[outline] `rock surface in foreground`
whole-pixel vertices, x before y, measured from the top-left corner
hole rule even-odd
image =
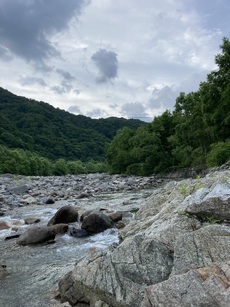
[[[230,234],[229,215],[230,209],[229,205],[230,195],[230,170],[220,172],[214,172],[201,179],[189,179],[178,182],[172,181],[162,188],[156,191],[142,204],[141,208],[136,214],[136,220],[128,224],[120,233],[121,243],[107,251],[94,250],[89,253],[87,257],[75,266],[74,270],[65,276],[59,283],[60,292],[62,301],[67,301],[73,306],[90,306],[95,307],[99,306],[122,307],[147,307],[154,306],[187,307],[191,306],[198,307],[228,307],[230,300]],[[202,218],[196,209],[202,206]]]

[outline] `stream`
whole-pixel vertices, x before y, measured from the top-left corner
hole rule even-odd
[[[109,229],[99,234],[85,238],[77,238],[67,235],[57,235],[55,244],[47,244],[24,246],[20,246],[16,243],[16,239],[4,240],[5,237],[12,233],[12,228],[8,229],[0,230],[0,260],[6,264],[8,274],[4,279],[0,279],[0,307],[47,307],[70,306],[66,303],[62,304],[54,298],[56,294],[60,278],[72,269],[74,265],[86,255],[89,248],[94,247],[106,248],[113,243],[118,243],[118,229]],[[98,194],[91,198],[83,199],[77,203],[80,211],[98,208],[105,208],[110,211],[120,211],[133,212],[139,208],[143,199],[151,195],[152,189],[137,190]],[[49,205],[29,205],[20,207],[16,207],[8,211],[5,216],[0,217],[0,221],[3,220],[13,221],[15,219],[24,219],[32,216],[40,219],[39,225],[46,225],[49,219],[54,215],[58,208],[66,204],[71,204],[66,200],[61,200]],[[20,231],[32,225],[21,225]]]

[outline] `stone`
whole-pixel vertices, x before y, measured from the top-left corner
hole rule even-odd
[[[68,274],[59,282],[59,290],[63,302],[67,300],[74,305],[82,298],[90,300],[90,303],[101,300],[110,306],[126,306],[139,307],[144,295],[144,290],[146,286],[167,279],[170,275],[173,264],[173,256],[170,250],[162,243],[146,238],[142,234],[137,236],[127,239],[116,247],[111,247],[109,251],[100,250],[96,248],[92,248],[89,252],[88,256],[76,265],[72,273]]]
[[[29,218],[25,218],[25,224],[29,225],[39,223],[41,221],[40,218],[32,217],[27,217]]]
[[[214,197],[206,199],[200,203],[193,203],[186,208],[186,213],[190,214],[195,216],[202,221],[216,221],[220,223],[221,222],[230,222],[230,197],[226,198],[228,199],[224,199],[221,197]]]
[[[70,227],[69,228],[69,234],[74,237],[80,238],[89,236],[89,234],[86,230],[72,226]]]
[[[177,307],[186,307],[190,306],[197,307],[228,307],[230,300],[230,290],[229,292],[230,282],[229,274],[230,268],[230,263],[227,263],[213,269],[207,267],[205,276],[198,270],[191,270],[184,274],[172,276],[166,281],[153,285],[147,287],[145,291],[145,297],[140,307],[164,306]]]
[[[113,227],[113,224],[111,220],[108,216],[103,213],[97,213],[93,212],[85,217],[83,220],[81,227],[82,229],[86,230],[89,234],[93,234],[97,233],[102,232],[107,229]]]
[[[50,241],[50,240],[54,240],[56,234],[62,234],[67,232],[68,230],[68,225],[66,224],[56,224],[58,225],[48,226],[34,226],[26,230],[24,233],[20,235],[19,239],[17,240],[17,244],[22,245],[39,244]]]
[[[230,261],[230,228],[226,226],[222,225],[209,225],[205,227],[190,233],[184,234],[178,237],[175,243],[174,260],[174,265],[173,274],[181,274],[186,272],[192,269],[200,268],[210,266],[214,263],[218,263]]]
[[[0,221],[0,230],[8,229],[12,227],[11,226],[7,221]]]
[[[52,225],[63,223],[67,224],[70,223],[78,221],[78,208],[75,207],[70,205],[66,205],[62,207],[56,212],[56,213],[49,221],[47,225],[49,226]]]
[[[80,221],[82,222],[86,216],[87,216],[92,213],[98,213],[102,211],[104,209],[97,208],[96,209],[88,210],[83,212],[80,217]]]
[[[118,211],[119,212],[115,212],[108,214],[109,218],[114,222],[118,222],[118,221],[122,220],[122,215],[123,217],[122,212]]]

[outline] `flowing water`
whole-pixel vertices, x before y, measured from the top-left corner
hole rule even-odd
[[[71,270],[72,270],[74,265],[85,256],[90,247],[95,247],[106,248],[111,244],[118,241],[118,229],[110,229],[96,235],[85,238],[77,238],[69,236],[68,234],[56,236],[56,243],[31,246],[18,246],[15,239],[9,240],[2,239],[13,230],[11,228],[6,230],[0,230],[0,259],[6,263],[8,274],[4,279],[0,280],[0,307],[37,307],[61,306],[54,298],[54,293],[58,286],[58,280]],[[142,200],[152,193],[150,190],[142,190],[98,195],[94,198],[82,200],[77,204],[81,211],[98,208],[103,208],[113,211],[129,211],[140,207]],[[41,219],[40,225],[46,225],[47,222],[62,205],[67,204],[67,202],[62,200],[52,205],[32,205],[16,208],[0,219],[8,220],[17,219],[22,219],[33,216]],[[21,228],[32,227],[23,225]]]

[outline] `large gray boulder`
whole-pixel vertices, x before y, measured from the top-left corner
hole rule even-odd
[[[230,261],[230,227],[221,225],[209,225],[205,227],[191,233],[184,234],[179,237],[176,241],[175,245],[174,260],[174,265],[173,274],[181,274],[193,269],[205,267],[212,265],[215,263],[220,263]]]
[[[140,307],[166,307],[164,306],[176,307],[229,307],[230,297],[230,293],[229,289],[230,285],[230,262],[219,266],[207,267],[197,270],[193,270],[181,275],[176,275],[161,283],[147,287],[145,293],[145,297]]]
[[[186,209],[186,213],[196,216],[199,219],[204,221],[223,222],[230,222],[230,190],[228,185],[223,184],[219,184],[206,195],[201,202],[191,202]]]
[[[96,249],[92,249],[86,258],[76,265],[72,273],[63,278],[59,284],[62,301],[68,300],[73,306],[81,301],[90,302],[90,306],[94,306],[95,302],[101,300],[109,304],[109,306],[125,306],[140,307],[141,302],[146,286],[166,280],[170,275],[173,264],[173,254],[165,245],[159,242],[145,238],[145,236],[140,234],[124,241],[117,248],[106,251],[101,251]]]

